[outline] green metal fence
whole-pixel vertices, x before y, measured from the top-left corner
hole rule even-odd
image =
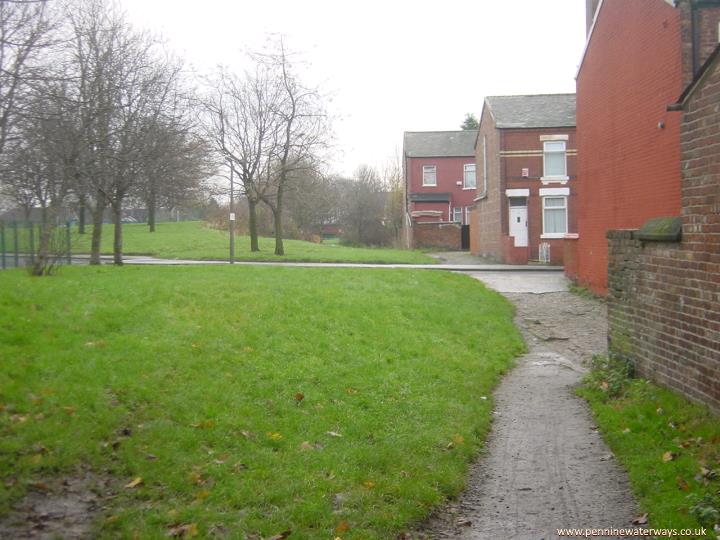
[[[16,221],[0,221],[0,269],[32,265],[35,261],[45,225],[36,223]],[[52,226],[49,247],[49,254],[57,263],[72,264],[71,224],[68,222],[63,224]]]

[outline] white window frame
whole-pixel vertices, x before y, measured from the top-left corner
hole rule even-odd
[[[422,170],[422,183],[423,187],[437,187],[437,169],[436,165],[423,165]],[[433,179],[432,183],[428,182],[426,178],[426,174],[430,174],[431,172]]]
[[[465,210],[464,215],[465,213],[465,225],[469,225],[471,224],[470,219],[471,221],[471,212],[472,208],[471,206],[467,206],[464,210]]]
[[[562,238],[568,233],[568,196],[564,194],[547,194],[542,196],[542,212],[543,232],[541,236],[542,239],[553,239]],[[564,210],[565,214],[565,230],[562,232],[550,233],[546,233],[545,213],[547,209],[554,210]],[[564,203],[563,207],[557,206],[546,208],[546,199],[563,199]]]
[[[467,190],[470,189],[477,189],[477,175],[476,170],[477,168],[475,163],[469,163],[463,165],[463,189]],[[475,177],[473,185],[468,185],[468,180],[467,176],[469,167],[472,167],[472,171]]]
[[[554,139],[552,140],[547,140],[543,141],[543,175],[541,179],[543,181],[558,181],[565,183],[569,178],[567,174],[567,141]],[[548,175],[546,171],[546,158],[547,154],[562,154],[564,162],[564,174],[558,175]],[[560,144],[564,145],[562,150],[548,150],[549,146],[547,145],[556,145]]]
[[[456,206],[458,207],[453,207],[453,210],[451,218],[452,222],[462,224],[463,213],[462,212],[462,207]]]

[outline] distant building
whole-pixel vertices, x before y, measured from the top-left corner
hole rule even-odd
[[[406,200],[406,229],[409,244],[418,247],[428,245],[447,248],[461,248],[461,226],[468,226],[477,183],[474,147],[477,131],[473,130],[453,131],[404,132],[403,150]],[[419,230],[432,232],[428,238]]]
[[[577,191],[576,160],[575,94],[552,94],[547,95],[494,96],[485,98],[475,150],[477,160],[478,182],[470,234],[472,253],[510,264],[525,264],[532,260],[563,264],[563,239],[566,234],[576,232],[576,195]]]

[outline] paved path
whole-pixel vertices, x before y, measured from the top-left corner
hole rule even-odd
[[[505,378],[495,393],[495,418],[484,456],[472,465],[466,490],[458,500],[436,516],[422,532],[430,538],[489,539],[558,539],[556,528],[630,527],[637,510],[625,473],[615,461],[594,425],[586,403],[573,393],[585,370],[584,364],[593,354],[605,351],[606,317],[604,303],[570,294],[562,276],[547,274],[491,273],[470,274],[500,291],[517,306],[516,323],[523,333],[529,350]]]
[[[385,264],[351,263],[301,262],[274,262],[252,261],[237,261],[233,264],[240,266],[268,266],[301,267],[366,268],[421,269],[473,272],[493,271],[498,272],[552,272],[557,273],[562,271],[562,267],[552,266],[505,265],[493,264],[480,264],[475,262],[462,264]],[[131,265],[229,265],[228,260],[200,260],[164,259],[148,256],[123,256],[123,263]],[[89,255],[75,255],[72,259],[74,264],[87,264]],[[101,256],[102,264],[112,264],[112,256]]]

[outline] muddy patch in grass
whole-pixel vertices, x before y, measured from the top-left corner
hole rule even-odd
[[[28,484],[27,493],[22,499],[13,505],[9,513],[0,517],[0,538],[54,540],[59,539],[82,539],[91,537],[93,522],[102,513],[104,502],[115,495],[111,479],[88,472],[78,474],[50,480],[37,480]]]

